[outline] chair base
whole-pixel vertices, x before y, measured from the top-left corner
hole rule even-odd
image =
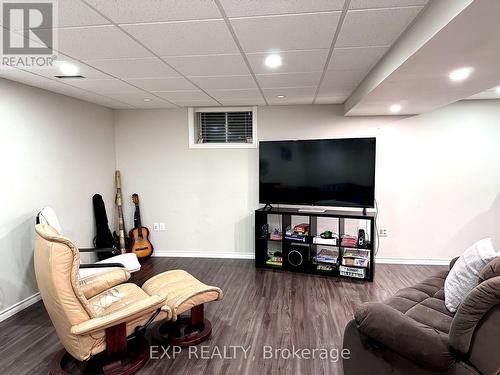
[[[128,375],[133,374],[142,368],[146,364],[149,359],[149,348],[148,343],[143,339],[138,340],[133,340],[138,342],[129,341],[129,350],[123,353],[117,353],[110,356],[106,352],[100,353],[92,357],[87,361],[83,362],[79,361],[74,358],[64,349],[57,352],[51,361],[50,370],[50,374],[55,375],[72,375],[76,374],[81,375]]]
[[[202,319],[204,320],[193,325],[190,318],[181,318],[174,322],[161,322],[152,327],[151,333],[152,339],[159,344],[167,344],[173,346],[186,347],[196,345],[206,340],[210,337],[212,330],[211,322],[207,319]]]

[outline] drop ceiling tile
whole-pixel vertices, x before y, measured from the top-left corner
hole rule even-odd
[[[65,54],[81,60],[86,60],[112,58],[124,58],[151,57],[151,53],[133,40],[115,26],[96,26],[94,27],[71,28],[65,29],[57,29],[59,44],[58,50]]]
[[[341,47],[385,46],[391,45],[408,26],[421,10],[421,7],[412,7],[408,8],[391,8],[371,10],[353,10],[348,12],[343,26],[340,33],[336,46]]]
[[[193,76],[189,78],[203,89],[205,90],[224,89],[255,89],[257,88],[254,80],[252,76],[238,75],[234,76]]]
[[[428,0],[351,0],[349,7],[351,9],[363,9],[384,8],[395,7],[416,6],[423,6],[427,4]]]
[[[339,91],[343,94],[347,92],[349,93],[353,91],[359,84],[365,76],[366,72],[358,70],[349,70],[345,71],[327,71],[323,80],[320,92],[324,89],[331,89],[335,92]],[[331,94],[327,96],[336,96]]]
[[[316,87],[290,87],[286,88],[281,88],[263,89],[266,98],[269,103],[284,102],[284,100],[276,97],[278,95],[285,95],[288,101],[301,99],[301,104],[306,102],[312,105],[312,103],[316,89]]]
[[[189,90],[196,90],[196,87],[184,78],[180,77],[176,78],[146,78],[128,79],[127,82],[148,91],[166,91]]]
[[[243,99],[258,99],[263,97],[258,89],[239,89],[235,90],[210,90],[209,93],[215,98],[220,101],[222,100]]]
[[[145,93],[143,94],[110,94],[109,97],[129,104],[135,107],[140,108],[176,108],[176,106],[160,98]],[[149,101],[144,101],[144,99],[149,99]]]
[[[257,53],[247,54],[251,67],[255,74],[293,73],[312,72],[323,71],[328,53],[327,48],[322,50],[312,50],[290,51],[285,51],[280,53],[282,60],[282,65],[277,68],[269,68],[264,63],[267,53]]]
[[[138,94],[142,93],[142,91],[122,81],[115,79],[83,79],[79,80],[71,80],[71,85],[90,91],[102,94],[119,93],[134,93]]]
[[[227,28],[224,21],[219,20],[166,23],[127,25],[122,27],[135,37],[140,40],[158,55],[163,56],[197,55],[208,54],[238,53],[239,52],[230,33]]]
[[[125,79],[130,78],[153,78],[180,77],[180,75],[158,58],[154,57],[154,58],[120,59],[90,60],[86,61],[88,64],[114,76]]]
[[[190,0],[186,1],[172,0],[112,0],[85,0],[103,14],[110,18],[116,23],[133,23],[152,22],[171,21],[214,18],[221,18],[220,12],[213,0]]]
[[[344,95],[344,96],[324,97],[317,97],[315,103],[316,104],[342,104],[347,100],[348,96],[349,95]]]
[[[154,92],[154,94],[161,97],[171,101],[177,104],[177,101],[188,101],[192,100],[197,101],[211,101],[212,98],[200,90],[188,90],[184,91],[174,91]]]
[[[302,0],[244,0],[220,0],[221,3],[228,17],[271,15],[313,12],[334,11],[342,10],[344,4],[344,0],[310,0],[306,1]]]
[[[293,97],[289,98],[289,97],[281,99],[273,97],[267,99],[269,105],[295,105],[312,104],[313,100],[313,97]]]
[[[252,18],[244,18],[232,19],[231,23],[243,48],[246,53],[255,52],[267,52],[275,50],[289,50],[330,48],[331,43],[340,17],[340,12],[332,12],[328,13],[321,13],[294,15],[258,17]]]
[[[39,68],[35,67],[31,67],[26,69],[28,72],[53,79],[58,80],[55,76],[61,74],[60,67],[63,62],[67,62],[76,65],[79,69],[79,74],[87,78],[99,79],[102,78],[110,78],[108,75],[92,68],[78,61],[72,59],[63,55],[64,54],[58,54],[58,59],[54,61],[52,66],[48,67]]]
[[[240,54],[228,54],[206,55],[187,56],[165,57],[164,59],[176,69],[185,75],[192,76],[206,76],[239,75],[248,75],[249,71]]]
[[[358,47],[354,48],[338,48],[334,49],[333,54],[328,67],[328,70],[362,70],[368,72],[387,51],[390,47]]]
[[[318,84],[320,80],[322,72],[318,72],[302,73],[285,73],[265,74],[261,74],[257,75],[257,78],[262,89],[263,88],[291,87],[314,86]]]
[[[187,107],[206,107],[219,106],[221,105],[214,100],[210,99],[208,100],[178,100],[174,103],[178,105],[178,106]]]
[[[262,97],[258,98],[240,99],[223,99],[219,101],[225,106],[262,106],[266,105],[266,103]]]
[[[60,27],[83,26],[104,25],[108,25],[112,23],[110,22],[97,12],[78,0],[57,0],[58,13],[57,26]]]

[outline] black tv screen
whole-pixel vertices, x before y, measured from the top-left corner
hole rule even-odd
[[[269,204],[283,204],[329,206],[374,207],[375,170],[376,138],[357,138],[350,139],[305,140],[297,141],[261,141],[259,147],[259,173],[260,177],[259,196],[260,203]]]

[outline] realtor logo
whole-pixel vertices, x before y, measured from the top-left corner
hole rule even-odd
[[[1,2],[2,18],[2,66],[26,68],[33,67],[37,67],[52,66],[54,58],[52,55],[55,47],[55,2],[46,0],[30,1],[21,1],[3,0]]]

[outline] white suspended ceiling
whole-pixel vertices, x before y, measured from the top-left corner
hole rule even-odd
[[[377,63],[383,58],[408,27],[416,23],[430,6],[426,0],[146,0],[59,0],[58,37],[57,54],[60,60],[76,63],[85,79],[62,80],[54,77],[59,74],[57,66],[51,69],[0,70],[0,77],[13,80],[114,108],[173,108],[191,106],[301,104],[344,103],[355,91]],[[274,70],[263,63],[269,53],[280,53],[284,64]],[[364,106],[363,97],[372,95],[378,84],[355,103],[354,108]],[[380,104],[387,111],[387,102]],[[495,86],[493,82],[485,90]],[[279,100],[278,95],[287,96]]]

